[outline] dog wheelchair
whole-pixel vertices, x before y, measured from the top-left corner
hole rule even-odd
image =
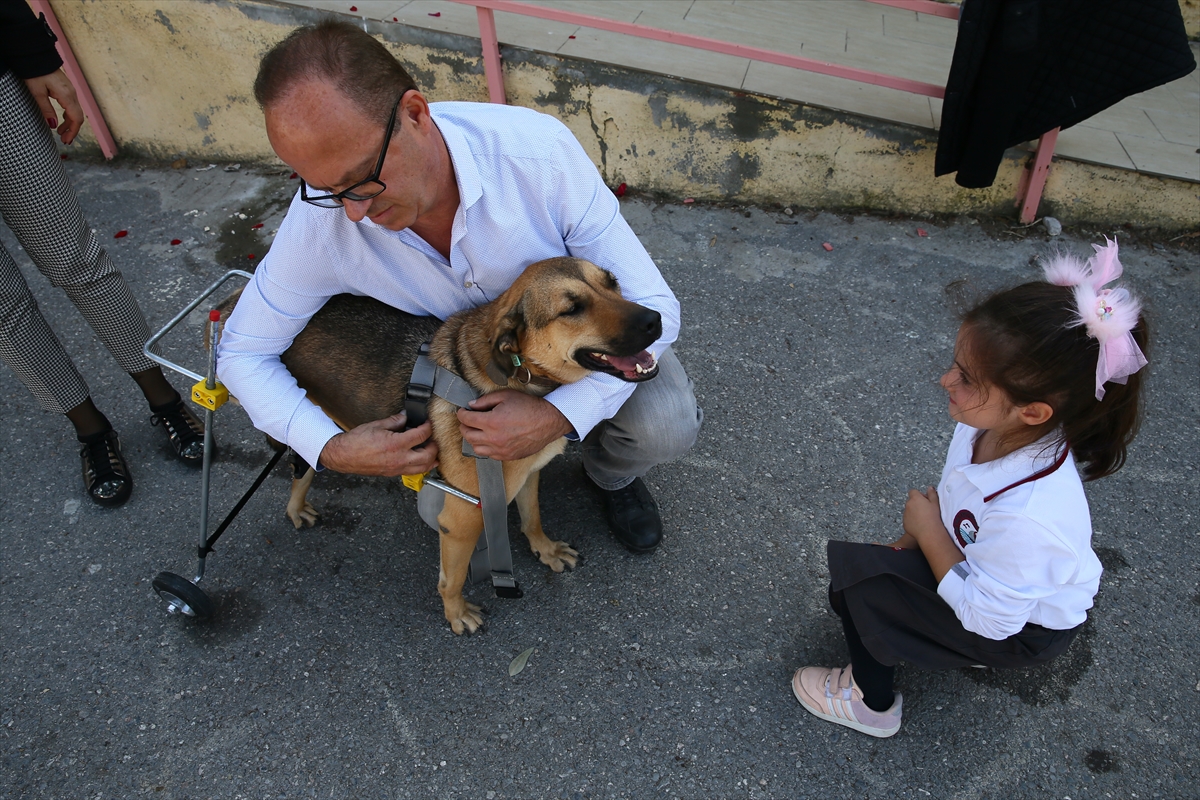
[[[148,340],[142,350],[154,362],[194,380],[189,398],[204,409],[204,428],[199,529],[198,562],[193,579],[168,571],[159,572],[151,582],[156,593],[167,605],[168,613],[201,619],[211,617],[217,606],[199,584],[205,578],[207,556],[230,524],[288,450],[280,447],[217,528],[209,535],[210,478],[213,459],[213,425],[216,411],[230,399],[227,389],[216,380],[216,356],[221,328],[219,310],[210,310],[206,324],[209,344],[205,376],[152,352],[151,348],[232,278],[252,279],[252,273],[235,269],[222,275]],[[516,599],[524,594],[512,575],[512,561],[507,530],[504,485],[500,462],[478,457],[477,464],[481,482],[481,498],[463,492],[430,474],[403,476],[403,484],[422,495],[427,489],[456,496],[482,509],[486,527],[472,555],[468,580],[473,583],[490,577],[498,597]],[[461,379],[430,362],[424,345],[407,391],[405,405],[412,427],[425,420],[425,405],[434,393],[462,405],[475,396],[466,397]]]
[[[216,310],[210,311],[207,323],[209,347],[206,372],[203,376],[152,352],[153,346],[228,281],[236,277],[251,279],[252,274],[241,270],[230,270],[206,289],[146,342],[143,351],[147,357],[161,365],[196,381],[191,390],[190,399],[204,409],[204,428],[199,529],[198,563],[194,577],[190,579],[169,571],[159,572],[151,583],[159,597],[167,603],[169,613],[201,618],[211,617],[216,605],[199,585],[205,575],[207,557],[218,539],[283,455],[283,450],[275,453],[249,490],[210,536],[208,531],[209,521],[210,480],[213,457],[213,432],[215,413],[228,399],[228,392],[216,379],[216,360],[219,314]]]

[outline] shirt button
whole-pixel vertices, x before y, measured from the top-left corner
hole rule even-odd
[[[464,284],[463,284],[465,288],[471,288],[473,285],[472,281],[469,280],[464,282]]]

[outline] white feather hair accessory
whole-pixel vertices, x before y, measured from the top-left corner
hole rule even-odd
[[[1138,321],[1141,309],[1140,301],[1124,287],[1102,288],[1122,275],[1122,266],[1118,258],[1117,241],[1106,238],[1106,245],[1092,245],[1096,252],[1086,263],[1074,256],[1057,254],[1042,264],[1046,278],[1052,284],[1073,288],[1077,318],[1074,324],[1084,326],[1091,337],[1097,339],[1100,345],[1096,374],[1096,399],[1101,400],[1105,395],[1104,384],[1109,381],[1124,384],[1130,374],[1134,374],[1148,363],[1131,333]]]

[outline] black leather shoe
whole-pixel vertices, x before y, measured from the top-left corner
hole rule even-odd
[[[610,490],[598,489],[603,499],[607,520],[616,539],[630,551],[636,553],[650,553],[656,549],[662,539],[662,523],[656,503],[642,480],[637,477],[632,483],[620,489]]]
[[[99,505],[113,507],[121,505],[130,498],[132,487],[132,477],[121,451],[117,432],[110,430],[80,440],[81,447],[80,452],[84,485],[88,496]]]
[[[162,426],[168,437],[172,449],[178,459],[190,466],[201,467],[203,459],[203,443],[204,431],[203,424],[197,419],[177,393],[176,399],[170,403],[157,407],[152,407],[151,426]]]

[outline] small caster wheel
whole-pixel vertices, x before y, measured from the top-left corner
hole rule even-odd
[[[205,592],[192,582],[176,574],[169,572],[161,572],[154,579],[152,584],[159,597],[167,603],[169,613],[179,613],[190,617],[205,618],[211,616],[215,609],[214,603]]]

